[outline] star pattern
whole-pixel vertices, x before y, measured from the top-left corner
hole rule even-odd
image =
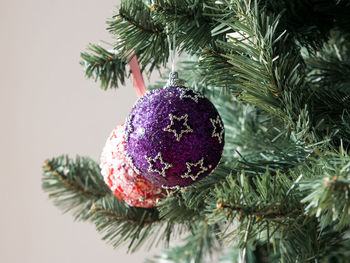
[[[186,89],[182,88],[181,91],[180,98],[182,99],[187,98],[191,99],[197,103],[198,103],[199,98],[200,98],[204,97],[200,94],[190,89]]]
[[[130,133],[132,133],[134,129],[133,128],[132,124],[132,120],[134,116],[135,115],[132,115],[128,117],[126,121],[125,130],[125,140],[127,143],[130,135]]]
[[[186,187],[182,187],[178,185],[173,186],[169,186],[164,185],[160,186],[164,189],[169,190],[176,190],[183,189]]]
[[[155,158],[150,157],[146,156],[145,157],[149,165],[148,172],[155,172],[164,177],[166,177],[165,171],[169,168],[172,167],[172,164],[165,162],[162,157],[160,151]],[[158,159],[159,161],[162,166],[161,170],[157,169],[158,168],[154,167],[157,161]]]
[[[180,117],[178,117],[172,114],[169,114],[170,122],[170,124],[163,130],[165,131],[174,133],[174,137],[175,136],[177,141],[179,142],[181,139],[184,133],[191,133],[193,132],[192,128],[188,125],[188,115],[186,114]],[[184,120],[184,121],[181,128],[180,133],[178,133],[174,126],[175,126],[174,120],[175,120],[179,121]]]
[[[204,158],[203,158],[198,161],[199,162],[194,163],[186,162],[187,170],[185,174],[181,175],[182,178],[189,178],[189,177],[194,181],[196,180],[201,173],[203,173],[209,169],[205,167],[204,166]],[[199,164],[200,165],[200,169],[194,176],[192,169],[198,166]]]
[[[209,118],[213,126],[213,131],[211,137],[217,137],[219,141],[220,145],[221,144],[223,140],[224,128],[221,120],[219,116],[218,115],[216,119]]]
[[[138,170],[134,164],[133,158],[129,156],[126,154],[126,156],[125,156],[127,161],[132,168],[136,174],[141,174],[140,170]]]

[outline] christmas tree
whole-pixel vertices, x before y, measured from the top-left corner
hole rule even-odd
[[[216,106],[225,127],[225,145],[220,163],[210,175],[184,188],[169,190],[154,207],[146,208],[129,205],[113,194],[104,181],[98,162],[86,157],[70,158],[64,155],[44,162],[43,188],[64,212],[70,211],[76,219],[94,223],[105,240],[115,247],[126,243],[131,253],[143,246],[162,245],[164,249],[147,262],[350,262],[350,157],[348,151],[350,140],[350,0],[311,0],[307,1],[267,0],[256,1],[244,0],[205,0],[159,0],[155,1],[123,0],[112,18],[108,22],[108,30],[116,39],[111,47],[91,44],[81,55],[86,75],[98,81],[104,90],[116,88],[124,83],[129,76],[128,63],[137,56],[142,74],[149,75],[156,70],[164,71],[172,54],[169,46],[174,45],[179,55],[177,69],[180,78],[186,80],[185,86],[201,93]],[[164,80],[146,88],[152,91],[161,88],[167,83],[167,73]],[[181,243],[172,243],[179,235],[183,238]]]

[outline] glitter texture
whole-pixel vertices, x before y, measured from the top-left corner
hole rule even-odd
[[[100,164],[101,172],[108,187],[112,190],[116,197],[124,201],[131,206],[148,208],[156,206],[158,200],[165,197],[165,192],[162,188],[143,177],[136,174],[132,168],[128,163],[126,159],[125,150],[124,125],[122,124],[113,130],[106,143],[101,155]]]
[[[224,129],[222,121],[214,105],[200,94],[190,89],[183,87],[172,86],[148,92],[135,104],[128,118],[125,131],[127,137],[126,150],[130,164],[142,173],[144,177],[164,188],[170,189],[190,185],[210,174],[220,161],[224,145]]]

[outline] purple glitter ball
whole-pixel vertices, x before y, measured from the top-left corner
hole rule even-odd
[[[220,161],[224,145],[224,130],[223,123],[214,105],[200,94],[188,88],[177,86],[172,86],[148,92],[139,100],[133,108],[127,120],[125,129],[126,151],[129,161],[135,172],[140,173],[149,180],[165,188],[185,187],[198,181],[211,173]]]

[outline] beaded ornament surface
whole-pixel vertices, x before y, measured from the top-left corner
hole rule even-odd
[[[126,142],[126,151],[130,165],[148,179],[166,189],[171,189],[185,187],[192,184],[208,175],[213,171],[220,161],[224,145],[224,126],[219,114],[214,105],[206,98],[199,93],[183,86],[170,86],[148,92],[135,104],[128,118],[125,129]]]

